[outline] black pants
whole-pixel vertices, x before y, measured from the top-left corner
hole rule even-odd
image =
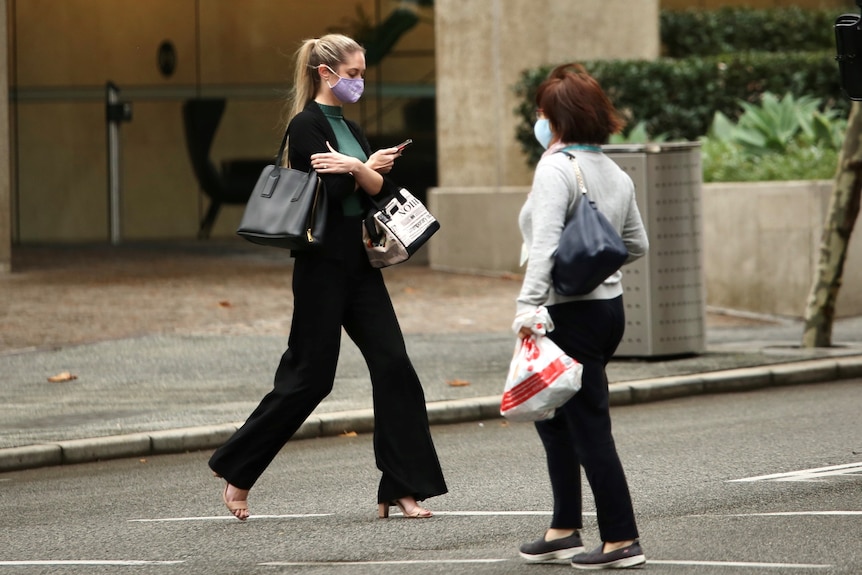
[[[342,326],[361,351],[370,371],[375,419],[374,444],[377,466],[382,472],[377,501],[386,502],[409,495],[419,500],[446,493],[447,489],[430,433],[423,390],[407,354],[405,343],[380,271],[371,267],[361,245],[359,219],[352,218],[347,221],[351,229],[344,236],[353,240],[343,246],[341,261],[309,255],[297,256],[293,274],[294,309],[288,345],[275,374],[273,390],[266,395],[244,424],[210,459],[209,466],[237,488],[250,489],[278,452],[332,389],[339,355]]]
[[[594,496],[601,540],[613,542],[639,538],[628,486],[611,431],[608,384],[605,368],[621,340],[625,324],[622,296],[611,300],[580,301],[549,306],[549,312],[556,328],[548,336],[568,355],[583,364],[582,388],[575,396],[556,412],[555,417],[535,424],[545,448],[554,501],[554,509],[551,528],[582,529],[582,495],[580,465],[582,466]]]

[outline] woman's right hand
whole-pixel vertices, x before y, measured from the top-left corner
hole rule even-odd
[[[371,155],[365,163],[371,169],[381,174],[388,174],[393,168],[395,159],[401,155],[397,147],[391,147],[378,150]]]

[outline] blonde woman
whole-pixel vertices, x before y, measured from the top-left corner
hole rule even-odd
[[[395,147],[372,152],[359,125],[343,117],[342,105],[355,103],[362,95],[366,65],[363,47],[347,36],[332,34],[305,41],[296,53],[294,90],[288,119],[289,141],[286,159],[295,170],[316,170],[325,184],[329,203],[323,243],[319,250],[296,252],[292,283],[295,304],[287,348],[276,371],[273,388],[235,434],[213,454],[209,464],[214,473],[226,480],[222,498],[231,513],[242,521],[249,517],[247,494],[273,458],[332,389],[340,347],[342,327],[362,352],[370,373],[375,418],[374,445],[377,465],[382,474],[378,490],[379,518],[389,517],[390,505],[397,505],[406,518],[429,518],[433,514],[417,502],[448,492],[430,433],[423,390],[406,351],[404,340],[380,271],[371,267],[361,242],[361,216],[369,208],[367,197],[397,190],[386,177],[400,153]]]

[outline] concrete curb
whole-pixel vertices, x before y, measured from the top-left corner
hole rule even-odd
[[[610,385],[610,405],[630,405],[696,395],[735,392],[778,386],[807,384],[862,377],[862,355],[815,359],[788,363],[615,383]],[[128,457],[137,457],[213,449],[225,442],[243,422],[183,428],[142,433],[61,441],[52,443],[0,449],[0,472]],[[427,405],[429,423],[436,425],[499,418],[500,395],[434,402]],[[373,412],[370,408],[323,414],[309,418],[295,434],[294,439],[305,439],[340,435],[348,432],[365,433],[373,431]]]

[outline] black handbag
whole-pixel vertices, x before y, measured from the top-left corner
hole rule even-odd
[[[325,186],[314,169],[307,172],[279,166],[289,137],[286,131],[274,164],[264,168],[247,203],[237,234],[254,243],[295,250],[307,250],[316,248],[322,244],[327,216],[327,202]]]
[[[572,154],[566,153],[574,166],[578,184],[578,195],[572,216],[566,224],[561,234],[559,245],[554,255],[554,263],[551,274],[554,288],[558,294],[566,296],[587,295],[619,269],[628,258],[628,252],[619,234],[613,226],[589,198],[580,168],[576,159]]]

